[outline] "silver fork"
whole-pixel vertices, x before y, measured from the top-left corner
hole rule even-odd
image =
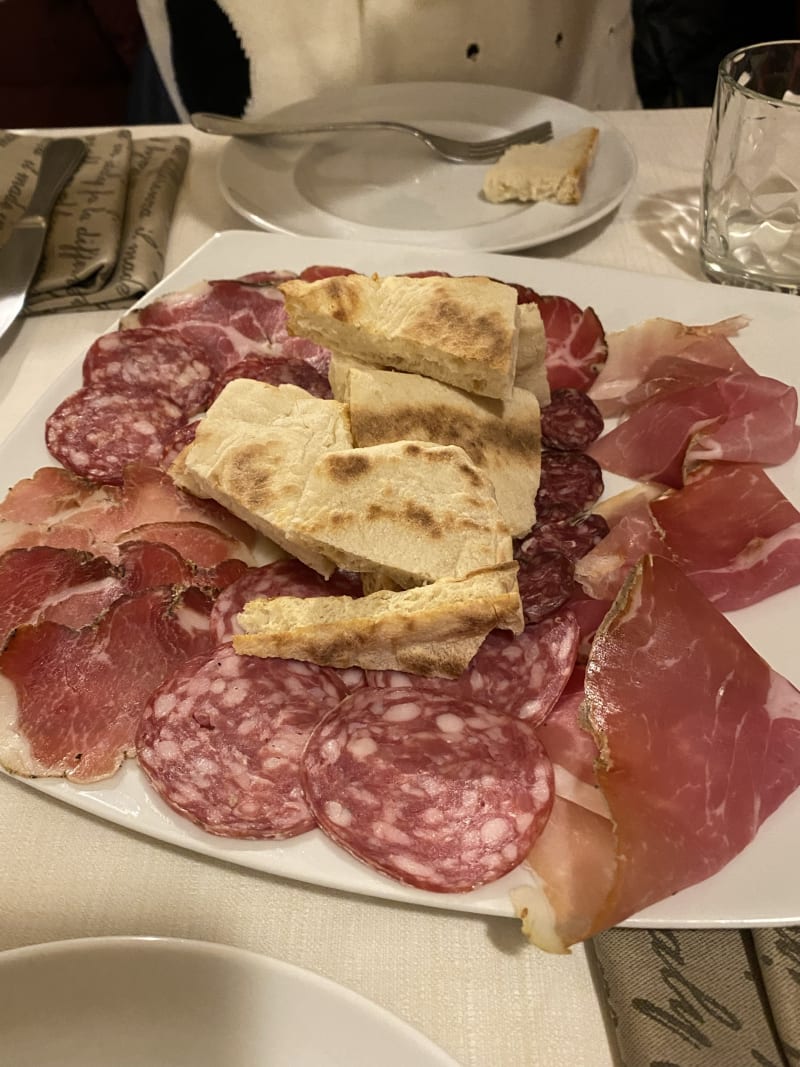
[[[390,130],[411,134],[448,161],[460,163],[476,163],[487,162],[497,158],[509,147],[516,144],[548,141],[554,136],[550,121],[542,122],[523,130],[485,141],[471,142],[431,133],[405,123],[373,120],[332,122],[281,127],[227,116],[200,112],[191,114],[192,125],[206,133],[226,136],[267,138],[349,130]]]

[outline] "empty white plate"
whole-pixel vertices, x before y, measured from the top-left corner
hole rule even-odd
[[[407,1024],[360,996],[318,975],[258,954],[206,942],[156,938],[108,937],[36,945],[0,953],[0,1060],[12,1067],[239,1067],[457,1067],[454,1060]]]

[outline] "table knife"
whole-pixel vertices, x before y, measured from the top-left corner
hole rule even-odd
[[[48,143],[43,151],[38,175],[31,199],[24,214],[14,226],[8,239],[0,248],[0,338],[23,309],[29,287],[36,273],[42,254],[52,210],[63,188],[85,156],[87,149],[86,141],[77,138],[59,138]]]

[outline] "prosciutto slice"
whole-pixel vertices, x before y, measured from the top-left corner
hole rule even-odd
[[[679,356],[686,360],[729,371],[746,371],[749,367],[728,339],[737,335],[750,321],[744,316],[737,316],[713,324],[689,326],[679,322],[662,318],[650,319],[621,331],[609,333],[607,340],[608,356],[588,392],[604,416],[620,415],[627,409],[640,385],[658,374],[657,365],[664,357]]]
[[[647,552],[666,557],[683,570],[720,611],[741,609],[800,583],[800,513],[761,469],[752,465],[705,465],[683,489],[648,502],[644,497],[619,520],[605,539],[576,564],[576,578],[584,590],[597,599],[613,598],[635,562]],[[736,522],[729,520],[732,513],[736,513]]]
[[[800,440],[800,428],[795,425],[797,414],[797,394],[795,389],[781,382],[747,372],[734,372],[705,383],[645,403],[626,419],[591,445],[587,452],[606,470],[639,481],[651,481],[677,488],[684,483],[686,472],[699,463],[708,460],[775,465],[783,463],[793,455]]]
[[[151,692],[186,660],[211,648],[208,624],[210,598],[194,588],[177,596],[169,589],[156,589],[118,599],[95,624],[78,629],[47,621],[16,629],[0,657],[0,763],[10,772],[26,776],[62,776],[77,782],[92,782],[112,776],[125,756],[133,754],[136,730]]]
[[[543,887],[518,891],[515,903],[531,934],[563,947],[624,920],[650,904],[716,874],[751,842],[760,826],[800,784],[800,691],[775,672],[676,566],[659,557],[647,557],[639,563],[595,639],[587,668],[585,716],[598,748],[597,780],[609,807],[614,833],[613,877],[601,903],[589,901],[591,912],[577,912],[587,901],[565,900]]]

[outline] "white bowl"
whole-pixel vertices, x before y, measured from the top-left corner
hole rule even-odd
[[[458,1067],[449,1056],[399,1019],[356,994],[318,975],[255,953],[205,942],[141,937],[110,937],[57,942],[0,952],[0,1061],[12,1067],[259,1067]]]

